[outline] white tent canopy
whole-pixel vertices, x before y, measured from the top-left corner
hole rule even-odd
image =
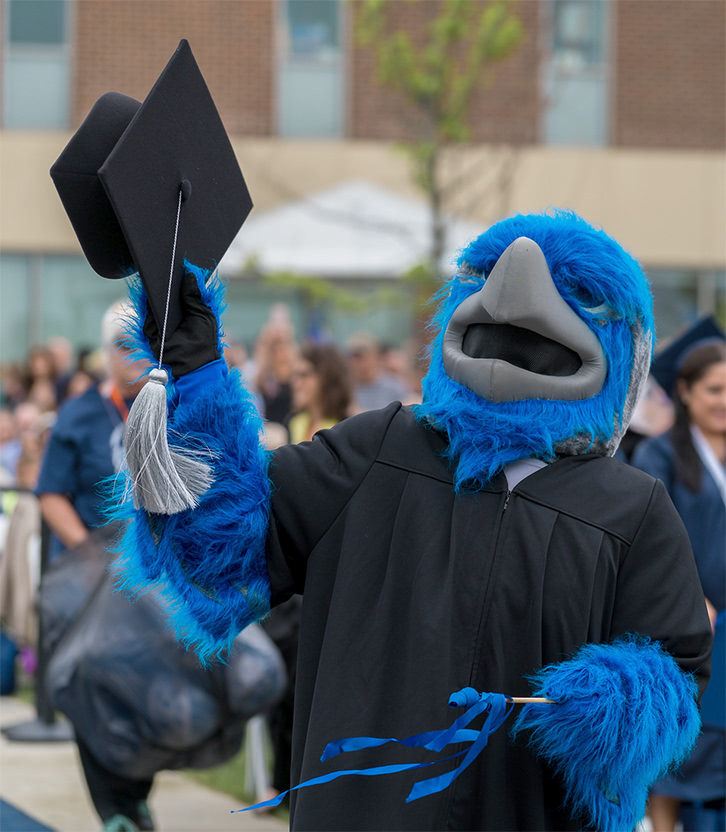
[[[220,273],[229,276],[240,274],[252,258],[263,273],[286,271],[302,275],[342,278],[395,278],[427,259],[431,243],[431,225],[430,210],[427,202],[403,197],[366,181],[348,181],[332,188],[257,215],[253,214],[243,226],[220,264]],[[457,251],[485,229],[475,223],[445,216],[446,242],[441,267],[442,274],[448,273]]]

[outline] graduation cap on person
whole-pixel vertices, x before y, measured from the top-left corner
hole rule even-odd
[[[184,316],[181,291],[185,259],[200,269],[213,270],[233,240],[253,205],[226,131],[187,40],[182,40],[143,103],[115,91],[100,97],[49,171],[83,250],[92,268],[103,277],[117,279],[139,272],[151,312],[161,336],[160,366],[149,373],[151,383],[144,386],[128,416],[125,444],[135,504],[154,513],[172,514],[194,506],[211,483],[211,467],[188,452],[170,449],[166,437],[166,373],[161,367],[165,339],[177,329]]]
[[[712,317],[705,317],[696,322],[655,356],[652,362],[650,371],[661,387],[669,396],[673,395],[679,371],[685,359],[692,350],[700,347],[703,343],[717,339],[724,340],[726,335]]]
[[[184,258],[202,268],[213,269],[226,251],[252,208],[251,199],[224,126],[187,40],[182,40],[143,103],[115,91],[100,97],[49,171],[89,264],[102,277],[117,279],[139,272],[159,331],[163,328],[171,273],[171,289],[166,330],[170,335],[180,323],[183,315],[180,292]]]

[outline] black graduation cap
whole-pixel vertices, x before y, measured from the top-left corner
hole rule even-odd
[[[100,98],[49,171],[90,266],[103,277],[120,278],[139,271],[159,330],[163,325],[180,193],[182,197],[167,332],[171,334],[183,318],[179,294],[184,258],[201,268],[215,269],[252,208],[250,195],[212,98],[186,39],[182,41],[143,103],[113,91]]]
[[[681,364],[688,352],[702,342],[718,338],[724,339],[726,335],[712,317],[706,317],[699,320],[656,355],[651,365],[650,371],[663,389],[669,396],[673,393]]]

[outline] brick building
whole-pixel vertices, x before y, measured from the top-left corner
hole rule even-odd
[[[401,96],[377,83],[373,50],[357,45],[354,28],[360,1],[330,0],[0,0],[2,35],[2,121],[0,125],[0,237],[2,357],[18,357],[34,341],[65,333],[79,342],[93,340],[100,308],[119,294],[117,285],[90,276],[46,171],[99,95],[112,89],[143,99],[181,37],[188,37],[232,140],[259,212],[350,179],[366,179],[408,197],[417,193],[395,142],[417,136],[417,115]],[[483,75],[468,116],[473,140],[447,159],[452,173],[466,172],[447,208],[485,226],[504,213],[571,207],[619,238],[644,264],[652,276],[661,333],[666,334],[697,312],[723,310],[726,212],[726,4],[721,0],[521,0],[515,5],[525,36],[513,54]],[[422,37],[440,0],[391,1],[387,11],[389,25]],[[242,280],[231,294],[249,311],[238,319],[250,341],[274,298]],[[341,331],[361,322],[342,321]],[[364,326],[377,327],[374,313]]]

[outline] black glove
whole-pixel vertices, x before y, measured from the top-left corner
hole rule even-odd
[[[220,359],[218,347],[218,327],[215,313],[204,303],[196,278],[192,273],[183,274],[181,295],[184,314],[181,324],[171,334],[167,331],[164,347],[163,364],[171,366],[172,374],[175,378],[185,375],[210,362]],[[147,303],[147,313],[143,329],[154,355],[159,358],[161,343],[161,332]]]

